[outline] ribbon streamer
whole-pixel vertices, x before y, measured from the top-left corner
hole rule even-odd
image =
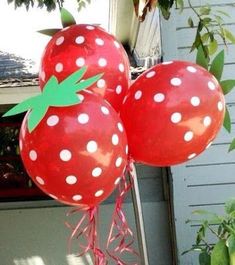
[[[107,260],[104,253],[102,251],[98,246],[98,240],[96,226],[96,222],[98,210],[98,206],[87,209],[81,208],[77,208],[73,209],[67,213],[67,217],[77,213],[82,213],[82,217],[81,218],[78,222],[76,226],[74,226],[67,222],[65,222],[66,226],[72,230],[72,232],[68,243],[69,253],[71,253],[72,241],[75,239],[79,242],[85,241],[85,244],[79,243],[78,245],[79,249],[77,255],[75,256],[80,257],[81,257],[88,253],[88,252],[92,252],[94,259],[94,265],[108,265]]]
[[[139,254],[135,251],[133,247],[134,239],[134,235],[128,223],[123,210],[123,204],[126,197],[129,191],[132,187],[132,180],[134,177],[133,170],[133,160],[130,158],[127,167],[123,175],[119,184],[119,193],[116,200],[115,207],[113,215],[109,234],[106,246],[106,250],[109,256],[115,261],[117,265],[138,265],[138,262],[133,263],[129,263],[125,262],[121,256],[126,253],[139,257]],[[131,181],[128,182],[127,177],[128,173],[130,175]]]

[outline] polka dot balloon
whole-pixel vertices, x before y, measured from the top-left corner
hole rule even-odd
[[[85,91],[81,94],[83,100],[81,104],[60,108],[50,107],[45,116],[34,131],[30,133],[27,126],[28,113],[25,117],[20,132],[20,153],[25,167],[28,173],[36,184],[41,189],[50,196],[66,204],[92,207],[98,204],[110,195],[118,183],[127,163],[127,140],[125,131],[121,121],[115,110],[105,101],[101,97]]]
[[[219,84],[215,77],[203,68],[191,62],[177,61],[172,61],[157,65],[148,70],[136,79],[132,85],[125,99],[121,112],[121,116],[127,133],[130,152],[130,154],[136,161],[151,165],[162,166],[169,166],[185,162],[195,157],[205,150],[211,143],[216,136],[222,125],[225,111],[225,103],[223,94]]]
[[[77,25],[73,25],[60,31],[54,35],[46,47],[42,57],[39,75],[40,86],[42,89],[51,76],[55,75],[60,82],[78,69],[86,65],[89,68],[84,77],[84,79],[88,78],[98,73],[104,73],[103,77],[95,84],[89,88],[92,91],[107,100],[114,108],[118,113],[129,85],[129,61],[125,51],[121,44],[111,35],[98,26],[82,24]]]

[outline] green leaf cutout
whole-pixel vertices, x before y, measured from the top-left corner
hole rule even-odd
[[[63,28],[76,24],[76,22],[74,18],[70,12],[64,8],[62,8],[61,11],[61,21]]]
[[[228,248],[227,248],[225,240],[220,240],[214,247],[211,254],[211,265],[230,265],[229,262],[229,257]]]
[[[222,88],[224,95],[228,94],[235,86],[235,80],[223,80],[225,81],[221,81],[220,84]]]
[[[200,45],[198,49],[196,59],[196,63],[201,66],[207,70],[208,68],[208,58],[205,57],[205,54],[201,45]]]
[[[53,28],[51,29],[45,29],[37,31],[39,33],[49,36],[53,36],[54,35],[62,29],[57,28]]]
[[[229,152],[235,150],[235,138],[234,138],[231,143],[229,148]]]
[[[78,92],[87,88],[98,81],[102,76],[104,74],[99,74],[89,78],[85,80],[81,80],[85,73],[88,68],[84,67],[73,73],[60,83],[59,84],[57,79],[54,75],[49,79],[40,95],[35,96],[22,102],[11,109],[3,115],[4,117],[9,116],[15,115],[26,111],[31,110],[28,120],[28,128],[31,133],[41,121],[45,115],[49,107],[53,106],[59,107],[63,107],[75,105],[81,102],[76,92]]]
[[[231,131],[231,119],[230,114],[227,108],[226,106],[226,109],[225,114],[224,121],[223,125],[226,130],[230,133]]]
[[[219,52],[212,62],[211,66],[209,71],[216,77],[219,82],[220,80],[223,72],[224,64],[224,50],[220,51],[222,52]]]
[[[235,237],[234,235],[230,235],[228,239],[227,238],[227,242],[229,253],[230,265],[235,265]]]

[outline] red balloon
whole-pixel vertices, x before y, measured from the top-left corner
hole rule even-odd
[[[81,24],[79,25],[75,25],[65,28],[54,35],[46,47],[42,59],[39,74],[40,87],[42,88],[52,75],[56,76],[59,82],[63,80],[78,69],[86,65],[89,68],[83,78],[86,79],[99,73],[104,73],[103,77],[94,85],[89,88],[90,90],[106,99],[115,109],[118,113],[129,85],[129,61],[126,53],[123,47],[113,36],[106,32],[102,28],[92,25]]]
[[[193,158],[201,153],[208,147],[215,137],[222,125],[225,111],[225,102],[223,94],[219,84],[215,77],[203,68],[190,62],[176,61],[172,61],[154,66],[137,78],[130,88],[121,111],[121,115],[127,134],[130,154],[136,161],[151,165],[162,166],[168,166],[181,163]]]
[[[80,96],[83,100],[81,104],[67,107],[50,107],[45,116],[36,128],[30,133],[27,127],[27,119],[30,113],[26,115],[22,124],[20,134],[20,153],[25,167],[29,175],[39,188],[52,197],[66,204],[72,205],[89,206],[95,206],[108,197],[118,183],[127,163],[127,140],[123,125],[118,115],[112,107],[101,98],[90,92],[82,92]]]

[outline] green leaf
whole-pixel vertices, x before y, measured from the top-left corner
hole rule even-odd
[[[75,105],[80,103],[81,101],[78,96],[77,94],[63,93],[57,93],[56,97],[54,97],[51,99],[50,106],[61,107],[63,107]]]
[[[207,70],[208,68],[208,60],[205,56],[205,54],[203,50],[202,46],[199,46],[197,53],[196,59],[196,63],[201,66]]]
[[[229,257],[228,248],[227,248],[225,240],[220,240],[214,247],[211,254],[211,265],[230,265],[229,262]]]
[[[212,55],[216,52],[218,48],[218,44],[215,38],[214,40],[210,42],[208,46],[209,54]]]
[[[229,18],[231,17],[228,13],[221,10],[216,10],[216,12]]]
[[[199,256],[199,264],[202,265],[210,265],[211,263],[211,258],[209,254],[207,253],[209,252],[204,251],[200,253]]]
[[[225,81],[221,81],[220,84],[223,91],[224,95],[228,94],[235,86],[235,80],[223,80]]]
[[[64,8],[62,8],[61,11],[61,21],[63,28],[76,24],[76,22],[74,18],[70,12]]]
[[[227,238],[227,243],[229,254],[230,261],[230,265],[235,265],[235,237],[234,235],[230,235],[228,239]]]
[[[224,50],[220,51],[222,52],[219,52],[212,62],[211,66],[209,71],[216,77],[219,82],[220,80],[223,72],[224,64]]]
[[[52,29],[47,29],[36,31],[39,33],[49,36],[53,36],[54,35],[62,29],[56,28]]]
[[[205,43],[209,40],[209,35],[210,37],[209,33],[204,33],[201,37],[202,42]]]
[[[225,206],[225,210],[227,214],[230,214],[235,211],[235,198],[233,198],[229,199],[227,202],[226,200]]]
[[[235,150],[235,138],[234,138],[231,143],[229,148],[229,152]]]
[[[211,10],[210,6],[204,6],[202,7],[201,7],[199,11],[201,16],[205,15],[209,15],[211,11]]]
[[[44,105],[42,105],[32,109],[29,115],[28,120],[28,128],[30,133],[32,132],[41,121],[45,115],[48,109],[49,108]]]
[[[226,108],[225,115],[223,125],[226,130],[230,133],[231,131],[231,119],[230,114],[227,107]]]
[[[177,9],[178,7],[180,11],[181,12],[182,12],[184,8],[184,0],[176,0]]]
[[[78,92],[85,89],[89,87],[98,81],[103,75],[104,74],[99,74],[97,75],[92,77],[78,83],[77,86],[76,92]]]
[[[189,17],[188,20],[188,24],[192,29],[194,27],[194,23],[191,17]]]
[[[235,37],[233,33],[227,29],[225,28],[223,28],[224,37],[228,40],[232,42],[234,45],[235,43]]]

